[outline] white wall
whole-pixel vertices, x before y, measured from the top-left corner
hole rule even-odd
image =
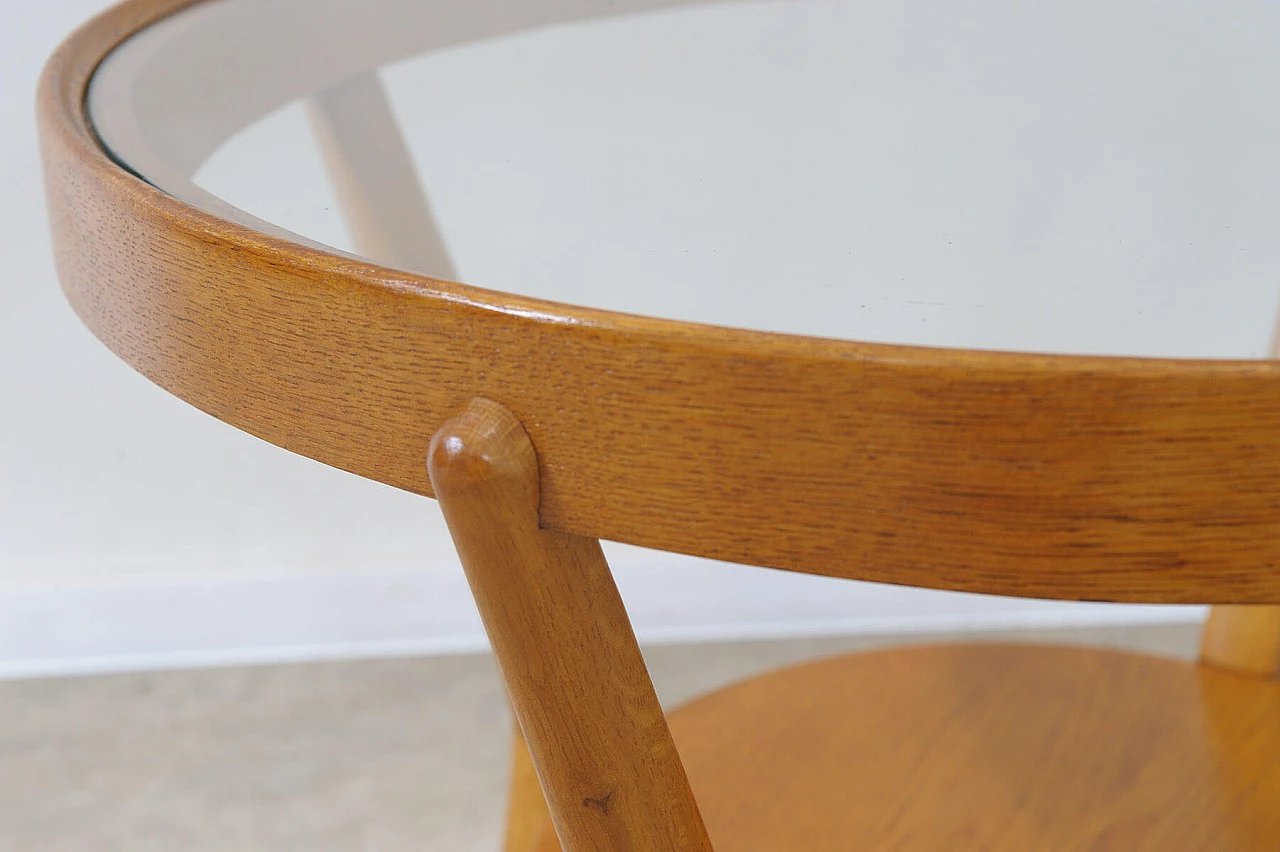
[[[30,4],[7,0],[0,35],[0,230],[6,278],[0,290],[0,675],[478,648],[484,642],[436,504],[323,467],[228,428],[153,387],[110,354],[79,325],[57,290],[45,231],[31,101],[40,64],[61,37],[105,4],[81,0]],[[660,639],[970,627],[1194,618],[1200,610],[1048,604],[880,587],[720,566],[629,548],[609,549],[640,635]],[[323,184],[280,185],[281,175],[304,174],[313,155],[302,151],[272,180],[257,182],[269,194],[242,203],[269,208],[314,201],[313,210],[328,207]],[[493,270],[474,233],[455,232],[461,268]],[[211,185],[233,179],[242,163],[229,148],[201,176]],[[1262,349],[1269,319],[1258,321],[1243,349]]]

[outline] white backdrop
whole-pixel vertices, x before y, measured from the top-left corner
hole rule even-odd
[[[29,3],[6,0],[0,33],[0,229],[6,273],[0,299],[0,674],[28,674],[480,648],[485,642],[435,503],[344,474],[262,443],[215,421],[149,384],[110,354],[80,326],[57,290],[47,239],[32,113],[38,67],[62,36],[106,4],[89,0]],[[641,638],[669,640],[855,631],[919,631],[1016,625],[1060,625],[1199,617],[1197,608],[1114,607],[1006,600],[841,582],[705,563],[631,548],[611,547],[609,552]],[[218,181],[216,157],[205,178]]]

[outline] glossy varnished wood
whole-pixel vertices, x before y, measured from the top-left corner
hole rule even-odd
[[[672,712],[671,726],[716,849],[725,852],[807,852],[819,850],[977,850],[1020,852],[1095,850],[1170,852],[1266,852],[1280,848],[1280,683],[1241,677],[1184,663],[1113,652],[1058,648],[953,646],[894,650],[848,656],[797,667],[730,686]]]
[[[514,416],[496,403],[478,398],[439,428],[430,446],[430,475],[505,682],[557,832],[566,849],[599,852],[634,850],[710,850],[705,831],[621,600],[598,541],[540,528],[538,521],[538,461],[531,442]]]
[[[184,5],[178,0],[135,0],[105,14],[73,36],[51,60],[41,82],[38,111],[59,277],[75,310],[102,340],[155,382],[224,421],[323,462],[412,491],[432,493],[422,464],[431,425],[476,395],[499,399],[523,422],[542,460],[542,521],[552,529],[728,560],[871,580],[1043,597],[1249,603],[1280,602],[1280,365],[1256,362],[1220,363],[1042,356],[919,349],[751,333],[604,313],[503,295],[384,269],[232,225],[158,192],[111,162],[97,143],[82,113],[86,83],[100,58],[130,32]]]
[[[808,665],[731,687],[677,711],[672,722],[692,792],[595,536],[814,573],[1010,594],[1126,600],[1280,601],[1280,370],[1276,365],[1056,357],[917,349],[765,335],[629,317],[521,299],[390,270],[222,221],[147,187],[107,159],[83,118],[84,90],[95,63],[122,37],[185,3],[135,0],[80,31],[52,60],[42,81],[39,112],[60,277],[73,304],[95,333],[143,373],[216,416],[290,449],[406,489],[440,497],[528,741],[516,730],[508,850],[524,852],[548,834],[548,807],[567,849],[710,849],[699,807],[719,849],[1280,849],[1280,684],[1280,609],[1219,607],[1205,631],[1204,668],[1102,652],[985,648],[896,651]],[[370,251],[405,267],[447,269],[438,240],[421,260],[413,232],[434,233],[427,208],[394,177],[410,167],[375,79],[367,75],[316,98],[317,128],[357,231]],[[421,464],[430,430],[461,405],[431,445],[429,479]],[[590,3],[565,0],[555,14],[590,15]]]

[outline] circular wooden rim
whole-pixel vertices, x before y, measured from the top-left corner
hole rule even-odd
[[[511,408],[527,428],[540,456],[543,524],[569,532],[732,561],[896,583],[1047,597],[1217,602],[1280,601],[1280,364],[1261,361],[1202,361],[1004,353],[860,343],[727,329],[567,306],[403,273],[249,229],[187,205],[134,177],[103,150],[84,116],[86,88],[99,61],[130,34],[189,5],[192,0],[130,0],[81,27],[52,57],[41,79],[38,109],[52,228],[62,286],[81,318],[115,352],[158,384],[226,422],[295,452],[407,490],[431,494],[423,460],[434,428],[472,396],[487,396]]]

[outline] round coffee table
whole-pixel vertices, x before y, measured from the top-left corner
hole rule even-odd
[[[1280,366],[1265,358],[1278,300],[1280,181],[1269,102],[1280,73],[1268,33],[1280,32],[1280,12],[1245,4],[1173,11],[1131,1],[1045,9],[921,0],[884,8],[834,0],[690,3],[679,0],[574,0],[486,5],[458,0],[132,0],[81,28],[52,58],[42,81],[39,114],[59,275],[76,312],[106,344],[158,384],[231,425],[328,464],[442,501],[562,839],[567,848],[707,848],[699,806],[714,839],[812,848],[832,825],[833,765],[811,786],[768,787],[778,755],[796,757],[797,719],[892,724],[928,740],[964,710],[993,732],[1021,722],[1038,734],[1018,755],[1054,754],[1066,728],[1089,760],[1130,743],[1154,694],[1190,708],[1160,726],[1189,781],[1158,784],[1147,752],[1090,778],[1057,778],[1089,789],[1075,798],[990,773],[982,751],[903,752],[977,779],[969,806],[928,828],[948,790],[886,770],[901,786],[857,788],[867,802],[929,792],[911,812],[849,808],[847,828],[868,842],[1069,848],[1107,841],[1280,843],[1280,720],[1218,723],[1200,688],[1275,709],[1280,621],[1280,597]],[[865,580],[999,594],[1083,600],[1220,603],[1206,639],[1206,661],[1262,679],[1084,652],[899,652],[749,684],[691,706],[675,751],[596,540],[600,538],[736,562]],[[854,712],[821,683],[870,684],[888,669],[886,694],[917,701],[963,674],[1014,700],[1000,717],[978,696],[939,701],[937,718]],[[704,792],[727,765],[707,743],[729,730],[765,737],[768,759],[732,770],[727,798]],[[1070,673],[1056,688],[1083,703],[1045,712],[1032,673],[1045,665]],[[1109,692],[1118,671],[1150,694]],[[529,841],[542,831],[543,814],[526,802]],[[783,836],[746,824],[753,815],[788,827]],[[1250,759],[1223,758],[1247,739]]]

